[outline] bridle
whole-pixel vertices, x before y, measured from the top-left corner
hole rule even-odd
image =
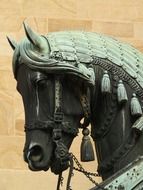
[[[93,180],[90,175],[97,177],[99,175],[97,174],[91,173],[84,170],[80,163],[78,161],[76,157],[71,153],[69,153],[68,148],[63,144],[62,137],[62,132],[64,132],[68,134],[73,136],[73,137],[77,135],[78,131],[78,129],[73,127],[70,122],[68,122],[64,121],[64,116],[62,104],[63,100],[62,89],[62,84],[60,80],[60,76],[56,76],[55,79],[55,103],[54,114],[53,119],[51,119],[47,121],[42,121],[38,120],[30,124],[25,124],[25,131],[30,131],[38,129],[39,130],[48,130],[52,131],[52,139],[56,146],[55,151],[55,158],[59,160],[60,164],[64,164],[65,162],[69,162],[69,173],[68,177],[66,190],[71,190],[70,184],[72,175],[73,175],[73,170],[76,170],[83,173],[91,182],[95,185],[100,187],[98,183]],[[90,109],[90,104],[88,96],[86,93],[79,93],[79,97],[83,111],[84,115],[84,122],[81,124],[80,122],[80,128],[84,128],[88,126],[90,122],[90,114],[91,116]],[[61,186],[63,180],[62,173],[60,173],[59,176],[57,186],[57,190],[60,190],[60,184]],[[78,167],[79,168],[74,168],[74,160]]]
[[[41,130],[52,131],[52,137],[53,141],[56,145],[57,149],[56,150],[56,154],[57,152],[59,153],[58,149],[62,149],[62,153],[63,152],[63,148],[67,155],[68,150],[67,152],[66,148],[67,149],[62,142],[62,132],[64,132],[74,137],[78,134],[78,128],[74,128],[70,122],[64,121],[64,116],[63,107],[62,103],[63,103],[62,84],[61,82],[60,75],[56,75],[55,78],[55,105],[53,117],[48,120],[45,121],[37,120],[31,123],[26,123],[25,126],[25,131],[29,131],[36,130],[36,129]],[[80,124],[79,128],[82,128],[88,126],[90,122],[90,104],[87,96],[85,95],[87,94],[80,94],[79,97],[82,107],[84,115],[84,122],[81,124]],[[64,157],[66,155],[61,155],[61,157]],[[60,156],[58,155],[57,155],[58,157]]]

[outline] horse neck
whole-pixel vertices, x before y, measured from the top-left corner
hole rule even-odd
[[[101,82],[103,74],[103,68],[102,70],[99,66],[95,67],[96,78],[96,82],[95,87],[92,98],[92,112],[91,110],[92,116],[91,115],[92,121],[92,125],[91,129],[92,133],[92,137],[95,142],[96,146],[97,157],[99,165],[105,165],[105,166],[104,170],[106,167],[109,168],[114,164],[111,160],[113,161],[116,156],[118,157],[120,153],[120,149],[126,145],[126,141],[131,140],[132,136],[130,139],[131,133],[131,128],[133,121],[131,117],[130,118],[129,107],[129,102],[127,102],[125,106],[121,107],[118,103],[117,98],[117,89],[118,81],[114,75],[110,77],[111,81],[112,93],[110,94],[105,94],[103,95],[101,91]],[[109,176],[115,172],[111,170],[110,169],[110,173],[106,172],[102,172],[103,178],[105,178]],[[127,85],[127,90],[129,91],[131,90]],[[131,97],[128,98],[131,99]]]

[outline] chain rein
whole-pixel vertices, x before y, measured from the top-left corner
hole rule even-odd
[[[69,153],[70,157],[70,169],[69,171],[67,183],[66,190],[72,190],[70,183],[71,181],[72,176],[74,176],[73,170],[83,173],[89,180],[90,181],[96,186],[94,187],[98,187],[99,190],[107,190],[103,187],[92,178],[93,177],[99,177],[99,174],[97,173],[90,172],[85,170],[76,157],[76,156],[71,153]],[[64,179],[62,175],[62,174],[63,173],[59,174],[58,182],[57,186],[57,190],[60,190],[60,186],[63,186],[63,183]],[[76,168],[74,165],[74,161],[77,166]]]
[[[72,154],[74,153],[69,153],[70,168],[69,171],[67,183],[66,190],[72,190],[70,183],[71,181],[72,176],[74,175],[73,170],[83,173],[96,187],[98,187],[99,190],[107,190],[103,187],[92,178],[93,177],[99,177],[99,175],[98,173],[94,173],[86,171],[83,167],[78,160],[75,155]],[[91,113],[90,108],[90,104],[87,97],[87,94],[84,94],[80,95],[80,101],[83,109],[84,115],[84,121],[82,125],[81,123],[81,128],[87,127],[89,125],[90,121],[90,117]],[[64,179],[62,175],[62,173],[60,173],[59,176],[57,186],[57,190],[60,190],[60,184],[62,187]],[[77,166],[76,168],[74,165],[74,161]]]

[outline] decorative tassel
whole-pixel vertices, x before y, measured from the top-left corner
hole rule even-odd
[[[139,117],[133,125],[132,128],[136,130],[137,132],[142,133],[143,131],[143,116],[142,116],[140,117]]]
[[[82,162],[94,161],[95,159],[93,148],[92,144],[90,140],[90,137],[88,136],[89,134],[89,130],[90,129],[87,128],[83,129],[82,133],[83,135],[80,151],[81,159]]]
[[[92,82],[92,84],[95,84],[95,73],[93,69],[94,68],[88,68],[88,69],[90,73],[90,79]]]
[[[102,93],[111,93],[111,84],[109,76],[107,71],[104,71],[104,73],[101,84],[101,89]]]
[[[117,90],[118,102],[121,104],[127,102],[128,98],[127,97],[127,93],[124,85],[122,81],[123,80],[119,80],[119,82]]]
[[[132,98],[131,101],[131,113],[133,116],[137,116],[138,117],[142,115],[142,111],[141,106],[137,97],[136,98],[136,94],[134,93]]]
[[[80,63],[78,63],[78,68],[80,72],[84,75],[88,77],[89,75],[90,77],[90,72],[84,64]]]

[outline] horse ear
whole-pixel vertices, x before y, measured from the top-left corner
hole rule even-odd
[[[11,39],[7,36],[7,39],[9,43],[13,50],[15,50],[18,46],[18,45],[15,41]]]
[[[40,40],[41,37],[30,28],[26,22],[23,22],[24,28],[26,35],[29,40],[34,46],[38,46],[39,43],[40,45],[41,38]]]
[[[24,27],[26,35],[29,41],[36,47],[41,51],[39,52],[45,53],[49,52],[49,48],[48,41],[45,41],[47,40],[35,32],[28,26],[26,22],[23,22]]]

